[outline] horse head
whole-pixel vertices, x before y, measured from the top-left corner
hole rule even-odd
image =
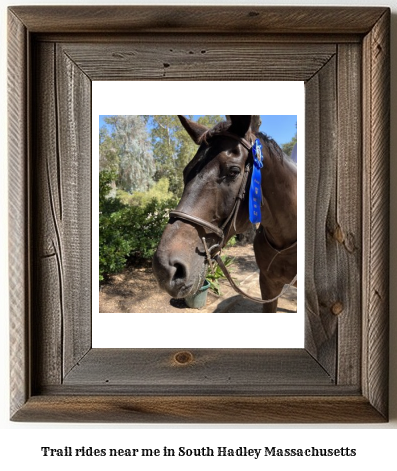
[[[180,201],[176,209],[170,213],[170,219],[164,231],[153,260],[153,270],[160,287],[176,298],[183,298],[196,292],[204,282],[207,266],[206,252],[212,247],[220,248],[235,233],[244,231],[249,225],[247,201],[243,200],[247,178],[247,164],[254,135],[251,132],[251,116],[229,116],[227,121],[218,124],[211,129],[187,119],[183,116],[179,116],[181,123],[192,139],[199,147],[197,153],[184,170],[184,190]],[[240,198],[242,204],[236,204]]]

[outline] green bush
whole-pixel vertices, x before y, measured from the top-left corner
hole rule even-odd
[[[101,214],[99,221],[99,280],[103,281],[106,276],[112,273],[120,272],[124,267],[130,252],[130,245],[128,239],[125,235],[122,226],[119,224],[121,215],[123,210],[109,214]]]
[[[148,191],[144,192],[140,192],[136,191],[131,194],[125,191],[118,189],[117,192],[117,198],[121,200],[125,204],[131,205],[140,206],[148,204],[151,200],[155,199],[160,202],[172,199],[175,196],[169,190],[169,181],[167,178],[163,177],[151,187]]]
[[[99,228],[99,278],[102,282],[107,275],[122,271],[129,259],[147,260],[152,258],[168,220],[169,211],[176,206],[177,201],[173,198],[161,201],[155,198],[140,206],[134,206],[126,205],[117,198],[106,197],[110,190],[113,175],[109,172],[100,172],[107,173],[100,178],[100,205]]]

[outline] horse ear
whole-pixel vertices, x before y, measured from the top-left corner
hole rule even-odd
[[[234,115],[230,115],[226,118],[232,122],[231,126],[229,129],[229,131],[239,136],[244,137],[249,130],[250,129],[252,116],[244,115],[240,115],[238,116]]]
[[[190,120],[189,120],[182,115],[178,115],[178,117],[182,125],[196,144],[200,144],[200,138],[210,129],[205,126]]]

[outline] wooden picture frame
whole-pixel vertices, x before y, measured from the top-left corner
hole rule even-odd
[[[178,7],[94,6],[9,7],[9,102],[11,370],[11,420],[48,422],[284,423],[385,422],[388,416],[388,266],[389,122],[389,34],[390,12],[388,8],[292,7]],[[91,349],[91,291],[90,222],[91,88],[91,80],[182,80],[304,80],[306,84],[306,237],[305,274],[306,318],[305,349],[190,349],[183,341],[173,349]]]

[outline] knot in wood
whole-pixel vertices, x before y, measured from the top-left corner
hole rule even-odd
[[[341,302],[337,302],[333,304],[331,308],[331,312],[336,316],[338,316],[342,313],[344,308],[342,303]]]
[[[194,358],[192,354],[188,351],[183,351],[175,354],[174,359],[178,364],[188,364],[192,362]]]
[[[333,234],[334,239],[338,241],[338,243],[342,244],[343,243],[345,238],[342,228],[338,225],[335,230]]]

